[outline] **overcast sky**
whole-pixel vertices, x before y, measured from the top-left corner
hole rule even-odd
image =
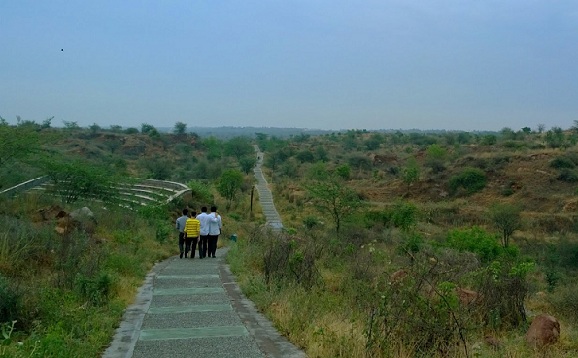
[[[142,123],[171,128],[178,121],[194,126],[213,127],[225,126],[290,127],[324,129],[410,129],[495,130],[538,126],[570,128],[578,117],[578,0],[396,0],[343,1],[339,0],[245,0],[199,1],[117,0],[80,1],[0,0],[0,115],[13,124],[17,116],[38,122],[54,115],[53,126],[62,126],[64,120],[85,127],[95,123],[106,128],[111,125],[140,128]]]

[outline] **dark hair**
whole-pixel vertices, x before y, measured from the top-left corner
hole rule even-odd
[[[216,212],[217,211],[217,207],[215,206],[211,206],[211,212]]]
[[[186,208],[182,210],[182,214],[185,215],[187,215],[189,211],[188,210],[187,208]]]
[[[197,215],[196,211],[192,211],[191,213],[191,217],[196,217],[196,213]]]
[[[208,207],[204,206],[201,208],[201,212],[207,212],[207,208]]]

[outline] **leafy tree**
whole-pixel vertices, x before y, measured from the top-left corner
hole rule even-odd
[[[515,230],[517,230],[521,227],[520,208],[509,204],[496,204],[490,208],[490,217],[495,226],[501,231],[502,239],[502,243],[505,249],[509,246],[509,242],[511,237]]]
[[[46,129],[51,128],[51,123],[54,118],[54,116],[53,116],[44,120],[41,125],[41,129]]]
[[[335,225],[336,232],[339,232],[344,218],[350,216],[355,210],[361,206],[361,201],[358,195],[351,189],[346,186],[343,181],[331,175],[327,180],[320,181],[316,181],[306,186],[306,188],[314,200],[318,208],[324,212],[330,215]]]
[[[144,134],[149,134],[154,131],[156,131],[156,128],[152,125],[145,123],[144,122],[141,126],[141,133]]]
[[[254,168],[257,161],[254,155],[247,155],[239,159],[239,163],[241,167],[241,169],[245,174],[249,174],[253,168]]]
[[[209,137],[202,140],[202,147],[206,149],[207,157],[210,161],[211,160],[217,159],[221,157],[222,149],[222,142],[214,136]]]
[[[70,130],[76,130],[80,128],[77,122],[75,121],[63,121],[64,127],[65,129]]]
[[[552,148],[559,148],[563,146],[564,146],[565,137],[564,136],[563,130],[559,127],[554,127],[546,133],[546,135],[545,140],[548,146]]]
[[[481,144],[484,145],[489,145],[487,146],[495,145],[497,141],[497,137],[495,135],[491,134],[486,134],[488,135],[483,135],[481,139]]]
[[[228,169],[223,172],[220,177],[217,185],[217,189],[220,195],[224,197],[227,201],[226,208],[230,209],[232,202],[235,198],[243,183],[243,174],[239,170],[233,169]]]
[[[101,130],[101,128],[98,124],[94,123],[93,124],[89,126],[89,129],[92,134],[95,134]]]
[[[238,159],[238,160],[243,157],[254,153],[254,149],[249,139],[245,137],[235,137],[224,143],[223,150],[224,154],[228,156],[232,156]]]
[[[71,203],[81,199],[94,199],[101,200],[105,202],[114,202],[118,196],[118,192],[117,185],[119,181],[111,171],[107,168],[99,166],[78,159],[70,161],[63,161],[53,160],[49,161],[44,165],[52,184],[51,190],[61,196],[66,203]]]
[[[315,152],[315,156],[317,161],[321,161],[324,162],[328,161],[328,155],[327,151],[324,146],[320,145],[316,147]]]
[[[176,122],[174,126],[173,133],[177,135],[185,135],[187,130],[187,124],[179,121],[180,122]]]
[[[122,130],[122,126],[118,125],[112,125],[109,127],[111,132],[116,133],[120,133]],[[137,131],[138,133],[138,130]]]

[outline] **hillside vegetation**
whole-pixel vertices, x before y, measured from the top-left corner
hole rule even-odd
[[[553,128],[546,131],[504,129],[498,133],[378,133],[355,131],[317,136],[302,135],[285,140],[262,136],[256,138],[265,155],[265,165],[286,230],[281,241],[256,229],[232,251],[231,258],[244,289],[293,341],[303,346],[311,357],[406,357],[424,356],[487,357],[574,356],[578,354],[577,311],[578,228],[577,215],[578,150],[576,131]],[[544,313],[554,316],[561,323],[561,335],[557,344],[527,344],[525,334],[534,317]]]
[[[45,190],[31,190],[14,195],[0,195],[0,333],[0,357],[99,357],[111,341],[124,309],[134,300],[137,289],[154,264],[178,252],[174,221],[184,207],[198,210],[201,205],[216,204],[223,209],[231,200],[230,209],[224,215],[227,226],[224,236],[236,229],[236,220],[249,220],[249,193],[253,179],[245,174],[255,164],[254,149],[247,139],[238,138],[224,142],[214,137],[203,138],[184,132],[183,123],[176,127],[174,133],[159,133],[154,127],[144,124],[141,129],[130,128],[123,130],[117,127],[105,130],[95,125],[88,128],[80,128],[72,123],[61,129],[51,128],[49,121],[42,124],[22,120],[14,127],[0,120],[0,191],[35,177],[47,176],[50,184]],[[166,205],[144,207],[136,203],[130,206],[118,200],[119,190],[143,177],[188,183],[194,193]],[[223,173],[234,173],[242,182],[235,181],[233,186],[223,178]],[[258,221],[259,214],[256,209],[252,219]]]
[[[244,291],[275,323],[279,330],[313,357],[479,357],[578,356],[577,304],[578,242],[577,208],[578,152],[576,130],[559,128],[516,131],[506,128],[498,133],[439,132],[431,133],[349,131],[319,135],[297,134],[286,139],[263,133],[223,140],[187,132],[185,123],[177,122],[172,133],[162,133],[146,123],[139,128],[80,128],[72,122],[61,129],[52,128],[48,120],[41,124],[22,120],[14,127],[0,120],[0,190],[45,174],[63,191],[77,190],[79,195],[62,197],[50,191],[36,191],[0,199],[0,317],[4,339],[0,354],[16,357],[99,356],[109,343],[124,308],[133,300],[137,288],[153,264],[176,253],[176,237],[172,224],[182,208],[216,203],[224,211],[224,239],[235,232],[239,238],[229,252],[229,261]],[[109,190],[140,177],[187,182],[193,193],[168,206],[120,208]],[[264,169],[285,228],[282,232],[267,231],[260,208],[251,204],[255,158],[253,143],[264,152]],[[561,335],[556,343],[531,346],[524,337],[533,318],[546,312],[559,320]],[[93,211],[95,218],[67,229],[52,212],[72,213],[86,205]],[[72,188],[69,183],[86,183]]]

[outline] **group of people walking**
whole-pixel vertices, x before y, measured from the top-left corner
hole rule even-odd
[[[209,213],[207,213],[207,207],[202,207],[198,216],[196,211],[190,211],[186,207],[182,212],[182,216],[176,219],[176,229],[179,230],[179,242],[180,258],[187,258],[190,251],[190,258],[194,258],[198,244],[199,257],[202,259],[208,257],[216,258],[216,253],[218,238],[221,232],[222,224],[221,216],[217,212],[217,206],[212,206]]]

